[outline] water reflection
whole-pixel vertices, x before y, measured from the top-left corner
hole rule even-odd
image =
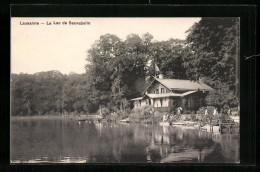
[[[11,158],[12,162],[39,163],[77,163],[100,162],[118,163],[119,162],[137,162],[135,163],[156,162],[166,163],[179,162],[199,163],[207,162],[212,163],[239,162],[239,135],[235,134],[230,134],[222,135],[218,133],[209,133],[192,129],[185,129],[180,127],[136,124],[110,123],[100,123],[96,121],[92,121],[54,120],[43,119],[39,120],[13,120],[11,124]]]

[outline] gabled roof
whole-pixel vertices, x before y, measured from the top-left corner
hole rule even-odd
[[[200,81],[183,80],[177,79],[164,79],[154,78],[154,80],[148,86],[144,91],[143,93],[145,93],[150,86],[156,81],[157,81],[166,87],[171,90],[186,90],[184,91],[191,90],[201,90],[210,91],[215,90],[206,84]]]

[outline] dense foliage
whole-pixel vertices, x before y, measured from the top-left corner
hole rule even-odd
[[[186,40],[170,39],[166,41],[153,41],[153,36],[148,33],[142,35],[132,34],[128,35],[125,40],[122,40],[115,35],[109,34],[102,35],[92,46],[88,51],[87,55],[86,74],[74,74],[64,75],[57,71],[42,72],[34,74],[12,74],[11,79],[11,109],[13,115],[29,115],[79,113],[89,113],[96,112],[100,109],[104,108],[104,113],[116,112],[114,114],[125,114],[131,107],[129,99],[140,96],[142,91],[159,71],[167,78],[198,80],[201,79],[215,89],[206,99],[207,105],[220,106],[226,105],[235,106],[239,105],[239,86],[238,82],[239,70],[239,22],[238,18],[203,18],[197,23],[196,23],[187,31],[188,35]],[[156,70],[158,67],[160,71]]]
[[[64,75],[57,71],[50,71],[46,72],[41,72],[33,74],[34,75],[28,74],[11,74],[11,111],[12,115],[52,115],[66,113],[94,112],[96,110],[94,105],[92,104],[91,97],[89,97],[90,88],[88,84],[88,79],[87,75],[75,74]]]
[[[201,21],[193,25],[188,31],[187,42],[187,46],[184,51],[183,56],[184,64],[186,71],[186,73],[189,79],[197,80],[200,78],[202,78],[204,82],[212,86],[216,91],[210,94],[210,96],[207,100],[209,105],[218,105],[229,104],[234,106],[239,104],[239,83],[238,79],[239,75],[239,18],[202,18]]]

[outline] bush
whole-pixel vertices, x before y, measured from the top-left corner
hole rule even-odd
[[[210,123],[214,120],[218,120],[220,116],[220,115],[215,116],[213,115],[214,109],[216,107],[212,106],[206,106],[206,107],[202,107],[197,111],[197,115],[198,113],[200,117],[200,120],[203,124]],[[205,111],[207,107],[208,112],[208,115],[205,115]]]
[[[195,111],[193,110],[186,110],[184,109],[182,113],[185,114],[195,114]],[[204,110],[204,112],[205,112],[205,111]]]
[[[129,118],[130,122],[140,122],[141,117],[140,114],[141,113],[137,113],[133,112],[129,114]]]
[[[174,115],[169,112],[167,112],[155,111],[154,116],[154,122],[160,123],[159,122],[163,121],[163,117],[165,114],[166,118],[166,121],[170,122],[175,121],[176,121],[176,115]]]
[[[116,113],[112,113],[108,115],[107,114],[106,118],[111,121],[117,121],[121,119],[120,117],[122,117],[118,114]]]
[[[215,107],[213,106],[207,106],[205,107],[201,107],[197,112],[197,114],[203,114],[204,116],[205,112],[205,111],[207,107],[208,113],[209,115],[213,115],[213,112]]]
[[[150,121],[151,120],[153,115],[152,110],[153,112],[153,106],[143,106],[145,107],[140,107],[132,110],[131,112],[130,110],[129,118],[131,122],[140,122],[142,120]]]
[[[150,118],[152,114],[151,111],[152,113],[153,106],[143,106],[145,107],[140,107],[136,109],[134,109],[132,113],[139,114],[141,118],[146,119]]]
[[[118,110],[116,113],[116,115],[117,115],[119,120],[124,119],[129,117],[130,112],[128,110],[122,111]]]
[[[180,120],[180,116],[178,115],[171,115],[169,119],[169,121],[170,123],[175,122]]]
[[[163,117],[165,114],[166,118],[166,121],[175,121],[180,118],[179,117],[179,116],[173,114],[172,111],[173,111],[172,108],[161,107],[159,108],[155,108],[152,106],[143,106],[145,107],[141,107],[131,110],[133,111],[129,114],[129,118],[131,122],[141,122],[139,121],[147,122],[149,123],[153,121],[153,122],[158,123],[162,121],[163,121]],[[154,113],[153,111],[154,108]]]
[[[191,120],[193,121],[197,121],[196,114],[192,113],[194,114],[191,114]]]
[[[162,121],[163,119],[163,113],[159,111],[155,111],[154,114],[154,122],[157,122],[158,123]]]
[[[105,118],[109,115],[110,115],[110,110],[108,108],[104,107],[102,109],[102,117]],[[96,112],[99,114],[100,114],[100,109]]]

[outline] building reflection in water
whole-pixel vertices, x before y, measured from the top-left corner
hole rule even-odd
[[[12,134],[11,142],[12,150],[11,154],[12,160],[35,160],[39,159],[43,161],[64,162],[76,160],[90,162],[161,162],[167,163],[178,162],[239,162],[239,135],[231,134],[208,133],[193,129],[183,129],[182,127],[168,126],[133,124],[86,122],[50,120],[44,120],[40,121],[18,121],[12,123]]]

